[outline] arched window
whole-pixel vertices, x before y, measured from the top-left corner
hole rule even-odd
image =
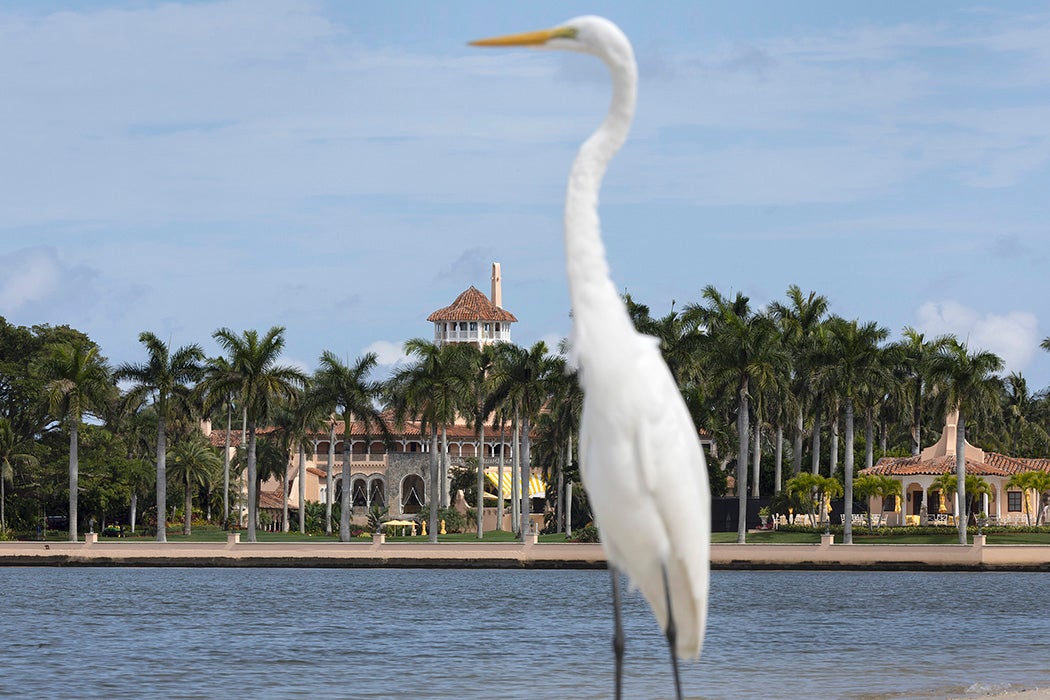
[[[380,478],[376,478],[369,484],[369,503],[374,506],[386,507],[385,490],[385,485],[384,480]]]
[[[366,483],[363,478],[353,479],[353,487],[351,495],[353,507],[367,507],[367,496]]]
[[[401,489],[401,502],[402,512],[408,514],[418,513],[426,501],[426,497],[423,479],[419,475],[407,475],[402,482]]]

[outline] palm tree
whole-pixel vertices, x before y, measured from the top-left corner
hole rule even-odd
[[[724,297],[712,286],[707,286],[702,293],[708,304],[704,306],[689,305],[685,314],[694,317],[696,323],[709,329],[701,344],[702,352],[700,361],[709,382],[734,388],[737,400],[737,433],[738,443],[736,489],[739,502],[738,529],[738,543],[746,543],[747,475],[749,428],[749,401],[751,394],[773,385],[787,366],[787,356],[778,340],[778,329],[770,316],[752,313],[748,298],[739,293],[732,301]]]
[[[910,326],[903,329],[903,339],[894,345],[899,364],[899,372],[902,383],[909,387],[909,395],[905,405],[910,405],[911,417],[912,455],[916,456],[920,453],[922,441],[921,431],[922,425],[922,412],[925,393],[933,378],[935,371],[936,358],[947,349],[955,339],[949,335],[943,335],[927,341],[925,335]]]
[[[186,439],[179,440],[174,446],[169,455],[171,462],[171,476],[181,481],[184,489],[184,515],[183,534],[187,536],[191,535],[193,489],[197,486],[204,486],[217,480],[222,464],[218,456],[205,439],[199,435],[194,435]]]
[[[1050,489],[1050,473],[1039,471],[1028,471],[1012,475],[1005,486],[1009,489],[1018,489],[1023,492],[1024,510],[1026,514],[1028,525],[1032,525],[1032,513],[1033,507],[1029,492],[1034,492],[1034,507],[1038,507],[1041,495]],[[1039,508],[1036,513],[1036,525],[1040,524],[1043,509]]]
[[[127,446],[128,468],[125,475],[130,493],[129,518],[132,534],[136,533],[136,528],[139,496],[147,493],[149,488],[153,486],[156,477],[154,464],[149,459],[156,443],[155,434],[157,424],[155,406],[147,406],[143,398],[126,397],[121,403],[120,409],[107,424],[113,432],[122,437]]]
[[[550,372],[551,384],[550,410],[541,419],[541,439],[545,438],[548,444],[545,459],[541,459],[542,464],[555,466],[556,473],[552,475],[547,471],[544,476],[548,483],[556,484],[554,503],[556,508],[555,519],[559,531],[568,532],[572,504],[565,501],[565,473],[573,464],[572,454],[573,436],[578,434],[582,410],[583,394],[577,371],[569,371],[564,354],[553,358]],[[548,501],[552,500],[548,490]]]
[[[818,512],[822,510],[826,500],[842,495],[842,485],[836,478],[802,472],[788,480],[785,486],[785,490],[789,497],[796,499],[804,503],[810,516],[810,524],[816,527]],[[820,520],[824,520],[824,514],[821,514]]]
[[[199,345],[192,344],[170,352],[168,345],[147,330],[139,334],[139,341],[147,348],[148,358],[144,364],[124,364],[118,367],[114,374],[116,379],[132,380],[134,384],[128,392],[130,402],[138,402],[151,395],[156,409],[157,427],[156,463],[157,521],[157,542],[166,542],[166,483],[167,423],[176,409],[190,413],[192,391],[188,383],[198,381],[202,375],[204,355]]]
[[[855,406],[862,393],[865,383],[876,379],[875,375],[881,372],[879,344],[888,336],[888,330],[877,326],[875,322],[860,324],[855,320],[849,322],[839,319],[830,324],[832,355],[837,359],[823,371],[829,385],[835,388],[843,402],[845,429],[845,443],[844,478],[845,487],[844,520],[844,544],[852,544],[852,520],[854,464],[854,414]]]
[[[473,400],[469,390],[469,368],[463,360],[463,353],[452,344],[439,345],[420,339],[410,339],[404,346],[407,355],[417,358],[414,363],[397,371],[387,384],[388,399],[394,410],[395,423],[402,426],[407,415],[419,420],[422,434],[430,433],[431,444],[429,493],[425,499],[429,505],[428,535],[431,542],[437,542],[439,510],[442,506],[441,483],[447,483],[439,473],[438,456],[438,429],[454,422],[459,409]]]
[[[530,513],[530,485],[531,468],[530,435],[532,424],[551,395],[552,376],[555,365],[554,359],[548,356],[546,344],[541,340],[527,350],[509,343],[500,345],[498,355],[492,371],[493,388],[487,408],[493,409],[498,406],[508,406],[520,418],[521,442],[519,463],[521,484],[519,520],[521,537],[523,542],[527,533]]]
[[[312,410],[322,416],[334,410],[341,414],[343,422],[343,442],[342,485],[340,511],[340,542],[350,542],[351,492],[351,430],[355,419],[361,422],[365,430],[365,440],[370,443],[372,429],[378,430],[385,440],[389,442],[389,429],[376,403],[382,392],[382,385],[367,378],[377,365],[376,353],[367,353],[356,360],[353,365],[346,364],[330,351],[322,352],[318,369],[314,376],[308,401]]]
[[[1015,456],[1036,451],[1043,452],[1050,443],[1050,436],[1039,422],[1046,417],[1046,406],[1029,392],[1026,380],[1020,373],[1010,373],[1005,380],[1005,392],[1002,403],[1002,415],[1010,442],[1010,454]]]
[[[990,486],[986,480],[974,474],[966,474],[962,494],[959,493],[958,485],[959,481],[957,474],[953,474],[949,471],[938,476],[931,484],[931,488],[941,491],[946,498],[958,494],[959,506],[956,513],[956,520],[962,520],[964,525],[968,519],[968,505],[962,505],[964,498],[975,501],[978,496],[990,493]],[[1007,488],[1011,487],[1008,481]]]
[[[330,412],[326,406],[305,400],[298,405],[293,414],[293,419],[290,429],[291,435],[298,447],[298,474],[299,528],[300,534],[304,534],[306,530],[305,485],[306,468],[305,464],[308,454],[313,455],[313,447],[310,436],[323,427]],[[308,387],[306,393],[308,397],[311,389]]]
[[[791,358],[789,374],[792,393],[796,407],[793,443],[793,457],[792,473],[796,476],[800,471],[801,467],[805,414],[809,407],[813,387],[809,380],[814,357],[814,340],[828,311],[829,303],[827,298],[812,291],[805,296],[797,285],[792,285],[787,290],[788,304],[775,302],[770,305],[770,311],[780,327]]]
[[[230,359],[223,357],[208,358],[201,381],[198,385],[198,390],[201,394],[205,413],[208,413],[213,405],[220,402],[226,406],[226,428],[224,438],[223,461],[223,515],[222,520],[224,528],[229,526],[230,510],[229,494],[230,490],[230,444],[235,396],[232,387],[237,384],[236,376]]]
[[[88,340],[72,343],[60,343],[53,346],[41,365],[41,374],[47,381],[45,388],[52,416],[66,423],[70,434],[69,463],[69,541],[78,541],[78,437],[80,425],[85,413],[99,415],[115,394],[110,370],[104,359],[99,353],[99,348]]]
[[[246,412],[248,435],[247,473],[249,490],[248,505],[249,509],[247,541],[256,542],[256,520],[258,496],[256,453],[257,445],[256,435],[258,422],[269,419],[279,402],[291,403],[297,392],[306,382],[305,376],[297,368],[277,363],[285,344],[283,327],[274,326],[261,339],[256,330],[246,330],[240,336],[227,328],[218,329],[212,336],[228,354],[232,372],[214,388],[219,392],[225,390],[238,393]]]
[[[498,352],[495,345],[478,346],[471,343],[459,346],[465,354],[469,369],[473,399],[469,407],[469,413],[479,437],[479,449],[478,454],[476,522],[478,539],[483,539],[484,494],[485,468],[485,424],[492,411],[485,411],[485,404],[490,386],[490,376]]]
[[[34,466],[39,462],[33,455],[18,451],[23,448],[23,444],[16,437],[9,420],[0,416],[0,533],[6,532],[6,484],[11,483],[13,486],[14,470],[16,466]]]
[[[870,498],[877,497],[884,499],[890,496],[900,497],[902,487],[899,481],[887,475],[861,474],[855,480],[853,486],[854,494],[866,504],[865,510],[869,531],[873,526],[870,508]]]
[[[958,411],[956,445],[956,461],[960,511],[957,518],[960,544],[967,544],[966,531],[965,455],[966,447],[965,429],[967,415],[985,404],[995,401],[1000,381],[992,374],[1001,370],[1004,362],[996,355],[985,351],[968,352],[965,344],[950,342],[938,354],[933,364],[934,373],[945,390],[948,405]]]
[[[885,406],[896,403],[900,399],[902,388],[895,375],[895,369],[900,366],[898,348],[893,344],[877,349],[870,372],[865,376],[858,393],[858,404],[863,414],[865,426],[865,468],[871,468],[874,462],[875,424],[880,412]]]

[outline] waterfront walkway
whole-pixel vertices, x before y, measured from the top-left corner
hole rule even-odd
[[[198,566],[245,567],[566,568],[605,568],[605,557],[600,544],[438,543],[356,541],[349,543],[243,543],[232,537],[226,542],[142,542],[100,541],[89,535],[87,542],[0,542],[0,566]],[[711,567],[718,569],[801,569],[1050,571],[1050,545],[987,545],[980,536],[973,545],[840,545],[826,539],[820,544],[711,544]]]

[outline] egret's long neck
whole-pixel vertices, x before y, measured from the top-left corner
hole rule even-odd
[[[610,160],[624,143],[634,114],[637,86],[637,68],[630,49],[620,60],[606,59],[614,82],[611,104],[605,120],[580,148],[569,178],[564,220],[567,269],[574,321],[573,343],[575,352],[584,358],[599,344],[612,342],[628,333],[633,327],[610,275],[601,236],[597,209],[600,186]]]

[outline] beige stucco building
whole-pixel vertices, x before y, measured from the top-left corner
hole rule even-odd
[[[883,510],[888,525],[911,524],[948,521],[959,510],[955,498],[947,498],[933,486],[935,480],[944,473],[956,474],[957,413],[950,413],[946,418],[946,425],[939,441],[921,451],[919,455],[899,458],[883,458],[871,468],[862,470],[861,474],[887,475],[901,482],[903,496],[902,508],[898,510],[895,498],[873,498],[870,504],[873,514]],[[1020,489],[1007,489],[1007,483],[1014,474],[1031,471],[1050,471],[1050,459],[1036,459],[1013,457],[985,450],[965,442],[966,473],[981,477],[989,484],[990,493],[982,496],[979,510],[986,512],[992,522],[1027,523],[1025,497],[1030,498],[1028,508],[1032,510],[1034,523],[1038,507],[1042,507],[1042,494],[1024,494]]]
[[[305,465],[304,496],[306,501],[325,503],[328,496],[327,472],[331,453],[333,502],[339,504],[343,488],[342,467],[345,454],[350,458],[349,488],[354,520],[362,524],[372,504],[388,508],[390,516],[396,519],[417,513],[422,505],[430,501],[429,486],[430,440],[421,433],[419,421],[408,421],[400,428],[394,428],[393,414],[384,416],[393,433],[388,444],[361,422],[351,423],[348,439],[344,439],[344,422],[336,419],[329,429],[310,435]],[[511,325],[518,319],[502,307],[500,263],[492,263],[491,300],[472,285],[450,304],[430,314],[427,320],[434,323],[434,344],[510,342]],[[512,431],[487,428],[483,445],[477,433],[462,420],[446,428],[450,466],[462,466],[467,458],[480,458],[487,472],[492,474],[489,492],[494,491],[502,455],[505,475],[511,471]],[[259,508],[273,516],[283,513],[282,481],[274,479],[261,484]],[[291,457],[285,480],[289,509],[299,509],[299,456],[297,450]],[[209,422],[201,426],[213,445],[220,448],[226,444],[226,430],[213,430]],[[534,468],[530,496],[544,498],[545,488]],[[231,453],[240,445],[243,437],[240,430],[230,430],[229,442]],[[495,525],[496,513],[488,514],[489,530]],[[447,482],[443,489],[451,503],[456,494],[449,494]],[[271,432],[274,428],[264,428],[257,431],[260,436]],[[247,500],[246,487],[242,487],[242,502]],[[504,518],[509,528],[509,504]]]

